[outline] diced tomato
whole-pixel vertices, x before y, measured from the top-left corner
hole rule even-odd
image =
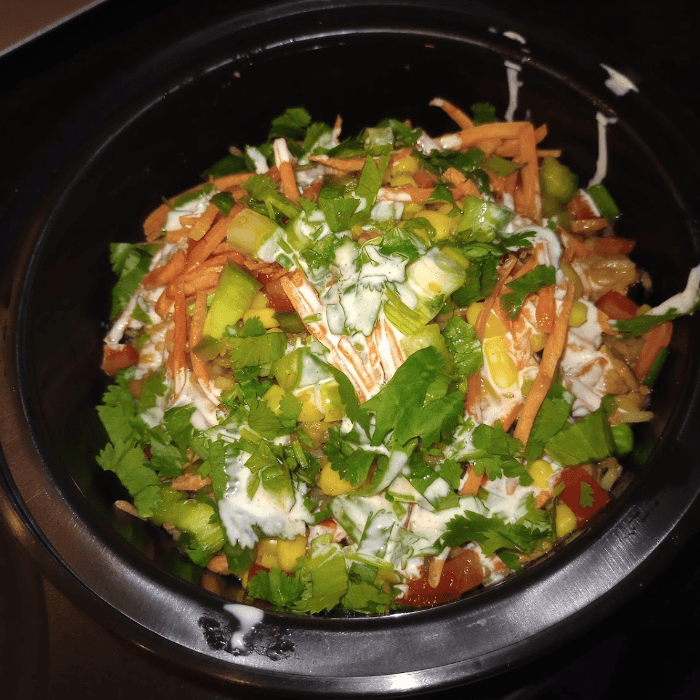
[[[128,343],[115,350],[106,345],[104,348],[104,359],[102,365],[102,370],[110,376],[114,376],[118,370],[126,368],[138,364],[139,354],[136,348]]]
[[[623,255],[627,255],[632,252],[635,246],[635,241],[630,239],[613,237],[592,237],[585,240],[585,245],[591,254],[602,256]]]
[[[446,560],[438,586],[434,588],[428,583],[428,572],[424,569],[421,577],[408,581],[408,590],[405,596],[397,599],[398,603],[413,607],[427,607],[458,599],[463,593],[480,585],[483,581],[484,574],[478,554],[472,550],[463,550],[455,558]]]
[[[638,311],[637,305],[625,295],[615,290],[610,290],[596,301],[595,306],[606,314],[609,318],[614,320],[635,318]]]
[[[574,219],[591,219],[596,218],[596,214],[593,210],[588,201],[582,194],[578,193],[569,201],[565,209],[571,214]]]
[[[284,290],[281,282],[281,278],[277,278],[265,284],[263,290],[267,296],[269,301],[268,302],[269,307],[277,311],[294,311],[295,309]]]
[[[591,517],[611,500],[606,492],[582,466],[573,466],[563,470],[559,479],[559,484],[563,484],[564,487],[558,497],[570,509],[577,519],[577,524],[580,525]]]

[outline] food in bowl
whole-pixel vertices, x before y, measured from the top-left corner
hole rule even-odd
[[[195,564],[215,573],[239,577],[248,599],[298,614],[336,611],[375,614],[437,605],[503,579],[575,533],[610,501],[610,490],[623,471],[617,459],[633,449],[631,424],[650,420],[649,396],[671,340],[673,318],[697,309],[700,266],[691,272],[686,291],[655,308],[639,306],[628,295],[650,283],[629,257],[635,242],[613,235],[618,208],[601,181],[582,190],[558,151],[540,148],[548,129],[527,122],[497,121],[490,105],[474,105],[471,117],[442,98],[431,103],[455,119],[458,131],[435,138],[405,122],[389,119],[341,141],[342,123],[315,123],[304,109],[292,108],[273,121],[267,143],[232,151],[205,174],[206,182],[158,207],[144,222],[145,243],[112,245],[112,265],[119,279],[113,294],[113,325],[106,338],[103,369],[115,379],[98,410],[110,440],[97,462],[118,475],[132,499],[117,506],[166,529]]]

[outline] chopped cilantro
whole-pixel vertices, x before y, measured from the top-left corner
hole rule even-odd
[[[501,298],[502,309],[506,312],[509,319],[516,319],[519,314],[526,297],[530,294],[537,292],[544,287],[554,285],[556,281],[556,271],[554,267],[550,266],[539,265],[522,276],[509,282],[507,286],[510,292],[503,294]]]

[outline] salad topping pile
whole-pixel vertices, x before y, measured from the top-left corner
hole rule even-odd
[[[471,117],[443,99],[432,100],[457,123],[457,131],[437,138],[392,118],[342,141],[340,118],[333,126],[313,121],[303,108],[290,109],[273,121],[267,143],[231,152],[205,174],[206,182],[158,207],[145,221],[145,243],[112,245],[111,261],[119,280],[113,292],[112,327],[105,340],[104,370],[115,379],[98,410],[110,440],[97,459],[102,468],[115,472],[131,497],[116,506],[165,528],[194,563],[203,568],[202,584],[221,593],[218,574],[239,577],[247,600],[265,601],[275,609],[304,613],[341,610],[369,614],[436,605],[502,579],[572,535],[610,500],[609,491],[622,472],[617,458],[633,449],[631,424],[650,420],[649,392],[667,353],[674,318],[698,308],[700,266],[692,271],[685,291],[656,308],[638,306],[627,294],[650,284],[629,257],[635,241],[614,236],[612,226],[619,209],[602,183],[583,191],[556,151],[539,147],[548,130],[526,122],[498,122],[490,105],[474,105]]]

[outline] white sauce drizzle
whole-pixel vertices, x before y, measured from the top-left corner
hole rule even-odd
[[[234,603],[224,604],[224,610],[233,616],[239,623],[239,629],[231,636],[231,648],[241,650],[247,648],[244,639],[251,631],[254,627],[262,622],[264,618],[264,612],[257,608],[241,604]]]
[[[639,92],[637,87],[628,77],[608,66],[604,64],[600,64],[602,68],[608,72],[609,77],[605,82],[605,86],[618,96],[623,96],[631,91]]]
[[[588,188],[596,184],[600,184],[604,179],[607,173],[608,160],[607,145],[607,126],[616,123],[617,119],[613,117],[607,117],[600,112],[596,112],[596,117],[598,128],[598,157],[596,167],[596,171],[593,177],[588,184]]]
[[[504,63],[506,69],[509,97],[509,103],[505,115],[505,120],[509,122],[513,121],[515,112],[518,105],[518,98],[519,88],[524,84],[518,79],[522,66],[511,61],[506,60]]]

